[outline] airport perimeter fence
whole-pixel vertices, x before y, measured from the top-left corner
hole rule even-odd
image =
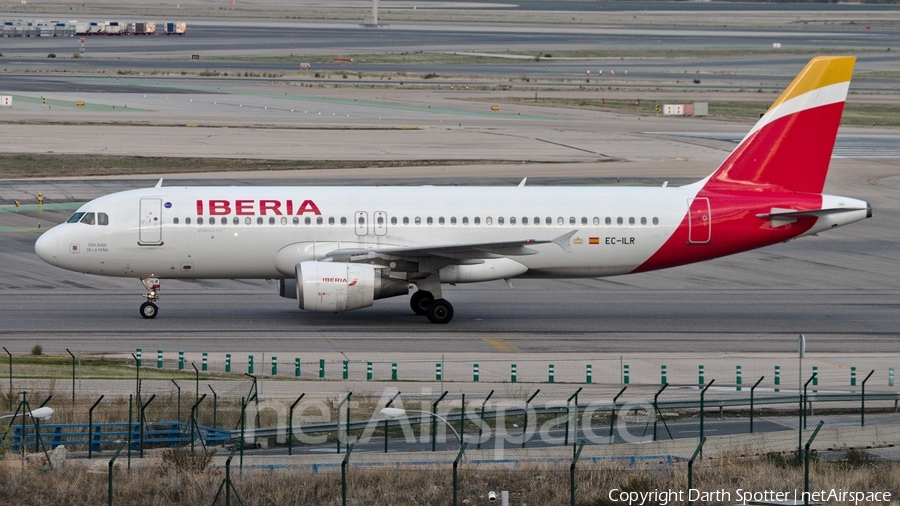
[[[803,490],[803,472],[821,489],[835,480],[827,462],[890,461],[900,460],[900,418],[897,389],[865,388],[871,374],[855,388],[825,389],[812,374],[799,390],[761,389],[763,377],[739,385],[705,378],[704,384],[620,385],[598,384],[543,385],[507,383],[489,391],[462,392],[400,391],[396,388],[417,388],[415,384],[339,383],[346,391],[336,394],[296,391],[289,394],[261,395],[257,378],[203,385],[183,380],[139,380],[128,394],[113,390],[101,395],[68,394],[63,386],[51,391],[17,391],[15,382],[4,400],[14,407],[2,437],[8,460],[21,457],[41,469],[108,469],[108,499],[125,505],[140,479],[169,476],[168,486],[185,486],[177,495],[185,504],[372,503],[387,494],[412,494],[429,504],[483,503],[488,490],[510,490],[528,504],[575,504],[575,496],[598,499],[614,490],[653,489],[666,485],[685,491],[694,479],[712,489],[718,463],[733,460],[763,461],[780,468],[795,490]]]

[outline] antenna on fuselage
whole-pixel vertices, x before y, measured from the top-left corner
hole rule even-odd
[[[527,177],[525,177],[518,185],[518,187],[524,187],[527,180]]]
[[[155,186],[155,188],[159,188],[161,187],[163,182],[163,178],[160,178],[160,179]]]

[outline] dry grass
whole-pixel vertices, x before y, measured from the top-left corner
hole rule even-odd
[[[17,461],[9,460],[0,465],[0,504],[55,506],[60,505],[93,505],[106,503],[106,472],[89,473],[81,463],[70,462],[51,471],[23,470]],[[157,465],[132,470],[130,474],[121,469],[116,470],[114,482],[115,505],[185,505],[210,504],[224,477],[224,470],[174,465],[161,462]],[[488,490],[510,490],[512,504],[531,505],[569,504],[568,461],[549,464],[524,464],[512,470],[463,464],[459,474],[459,504],[481,504]],[[351,464],[348,474],[348,504],[446,504],[452,492],[451,469],[355,466]],[[246,505],[341,504],[340,473],[314,473],[305,467],[296,469],[232,472],[237,491]],[[626,491],[687,490],[686,466],[682,464],[662,467],[633,468],[620,463],[582,463],[576,473],[577,505],[611,505],[609,490],[616,488]],[[803,469],[798,467],[781,468],[764,460],[748,462],[725,458],[696,463],[694,470],[694,488],[703,491],[727,490],[732,496],[721,501],[704,501],[703,504],[733,504],[737,502],[736,490],[755,491],[792,491],[803,488]],[[815,462],[811,470],[811,490],[842,489],[846,491],[890,491],[896,496],[900,489],[900,464],[884,462],[857,462],[854,467],[844,463]]]

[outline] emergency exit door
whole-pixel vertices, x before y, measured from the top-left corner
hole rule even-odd
[[[140,202],[139,245],[162,245],[161,230],[161,226],[162,222],[161,217],[162,203],[161,199],[153,198],[142,198]]]

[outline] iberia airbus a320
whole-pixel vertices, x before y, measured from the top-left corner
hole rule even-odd
[[[276,279],[280,296],[297,299],[301,310],[339,312],[369,307],[377,299],[410,294],[411,310],[437,324],[452,320],[453,306],[442,297],[442,284],[478,282],[522,277],[567,278],[610,276],[656,270],[716,258],[814,234],[873,216],[871,207],[864,201],[822,193],[855,61],[854,57],[819,57],[810,61],[715,172],[699,182],[681,187],[273,187],[156,187],[115,193],[86,203],[65,222],[44,233],[35,244],[37,255],[52,265],[87,274],[140,278],[147,290],[140,314],[145,318],[155,318],[161,279],[238,278]]]

